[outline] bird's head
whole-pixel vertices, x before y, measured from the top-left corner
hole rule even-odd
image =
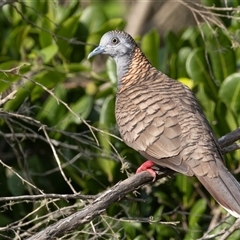
[[[132,37],[128,34],[125,32],[116,30],[114,31],[110,31],[104,34],[101,39],[100,42],[99,46],[89,53],[88,58],[90,58],[98,54],[105,54],[109,55],[116,60],[126,55],[129,55],[133,50],[136,45],[136,44]]]

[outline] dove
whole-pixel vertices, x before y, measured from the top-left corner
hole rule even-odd
[[[118,82],[115,109],[116,120],[121,137],[128,146],[134,149],[148,160],[138,168],[137,173],[143,171],[149,171],[151,175],[155,178],[156,174],[152,168],[155,164],[175,171],[188,176],[195,176],[203,185],[216,201],[232,215],[238,219],[240,216],[240,186],[238,182],[225,166],[216,137],[200,106],[191,90],[189,88],[178,81],[170,78],[160,71],[153,67],[131,36],[125,32],[117,30],[107,32],[102,36],[99,46],[89,53],[88,58],[92,57],[98,54],[105,54],[111,56],[115,61],[117,69]]]

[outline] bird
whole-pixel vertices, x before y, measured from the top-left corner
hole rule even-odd
[[[112,30],[104,34],[101,38],[99,45],[88,55],[88,59],[98,54],[104,54],[108,55],[114,59],[116,64],[118,81],[115,108],[116,120],[121,137],[126,144],[140,153],[140,154],[148,160],[138,168],[137,173],[148,170],[154,179],[157,173],[151,168],[155,165],[171,169],[176,172],[189,176],[195,176],[218,203],[230,213],[233,217],[240,218],[240,184],[229,171],[226,167],[223,160],[220,147],[211,127],[202,110],[194,94],[187,86],[176,80],[172,79],[153,66],[146,57],[131,35],[123,31],[117,30]]]

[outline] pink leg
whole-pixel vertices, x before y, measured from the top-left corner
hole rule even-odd
[[[149,160],[145,162],[137,169],[136,173],[139,173],[143,171],[147,171],[152,175],[153,179],[153,182],[156,178],[156,174],[154,170],[150,168],[155,165],[151,160]]]

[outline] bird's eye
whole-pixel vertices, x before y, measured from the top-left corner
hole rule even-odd
[[[115,44],[119,43],[119,39],[117,37],[113,37],[115,38],[112,38],[112,44],[117,45]]]

